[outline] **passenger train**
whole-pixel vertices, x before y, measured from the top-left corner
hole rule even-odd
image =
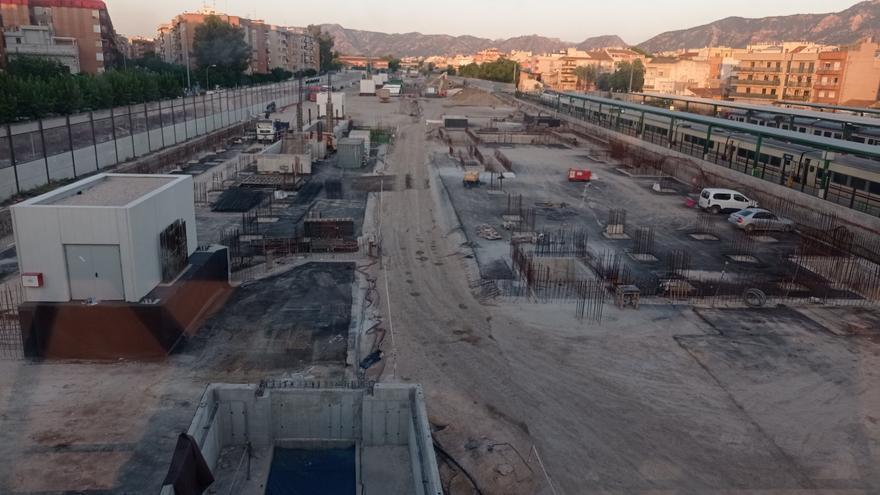
[[[668,116],[646,113],[641,138],[694,155],[703,156],[704,150],[706,160],[816,195],[827,188],[826,199],[876,216],[880,215],[880,161],[848,154],[828,153],[812,147],[769,139],[762,139],[759,158],[754,156],[757,140],[755,135],[714,128],[707,146],[707,125],[679,120],[673,127]],[[579,101],[573,106],[571,96],[547,91],[540,95],[542,104],[578,118],[631,135],[638,135],[643,113],[605,104],[587,100],[585,104]],[[807,125],[795,118],[796,132],[834,138],[835,131],[824,129],[819,135],[815,131],[823,128],[818,125]],[[769,112],[766,116],[749,115],[749,124],[777,127],[777,120],[771,121]],[[780,128],[789,130],[789,120],[781,123]],[[738,120],[736,113],[727,118]],[[874,140],[880,144],[880,135]]]
[[[854,125],[846,133],[840,124],[817,118],[795,116],[793,120],[786,118],[780,119],[778,113],[766,112],[751,112],[740,109],[725,109],[719,112],[720,117],[744,123],[749,123],[755,125],[794,131],[828,138],[841,139],[871,145],[880,145],[880,119],[878,119],[877,126],[873,127]]]

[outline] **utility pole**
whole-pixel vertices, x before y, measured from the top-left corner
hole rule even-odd
[[[302,75],[298,81],[298,95],[296,111],[296,131],[301,133],[303,130],[303,112],[302,101],[303,97],[302,82]]]
[[[330,72],[328,72],[328,88],[326,108],[326,112],[327,132],[333,135],[334,129],[334,112],[332,100],[332,76]]]
[[[187,40],[186,32],[184,32],[182,38],[183,39],[182,46],[184,53],[185,63],[186,67],[187,87],[187,92],[192,88],[191,82],[189,52],[189,48]],[[184,31],[186,30],[186,26],[184,24]]]
[[[634,61],[630,62],[630,63],[628,91],[628,95],[632,93],[633,80],[635,65],[634,66]]]

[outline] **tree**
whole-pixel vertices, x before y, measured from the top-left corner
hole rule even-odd
[[[389,66],[388,68],[389,72],[396,72],[400,69],[401,60],[392,56],[393,55],[388,55],[382,59],[388,61]]]
[[[514,82],[514,72],[518,65],[516,62],[502,58],[492,62],[481,64],[474,63],[464,66],[459,69],[459,76],[489,80],[498,82],[509,83]]]
[[[204,23],[196,27],[194,34],[193,49],[194,56],[198,65],[200,76],[197,80],[205,80],[204,73],[210,69],[211,79],[219,82],[238,83],[242,75],[249,65],[250,61],[251,50],[245,40],[243,28],[231,25],[216,16],[212,15],[206,17]]]
[[[596,84],[599,90],[603,91],[626,92],[630,90],[630,81],[632,81],[631,89],[635,92],[639,92],[643,89],[645,68],[641,61],[637,59],[632,64],[628,62],[623,62],[619,63],[616,70],[612,74],[604,73],[599,75]]]
[[[320,26],[314,25],[310,25],[307,29],[310,35],[317,39],[319,44],[320,70],[321,73],[338,70],[341,66],[338,61],[339,53],[333,50],[335,43],[334,38],[328,33],[323,31]]]
[[[576,67],[574,72],[578,79],[578,88],[586,90],[593,86],[597,82],[599,74],[598,66],[593,65],[583,66]]]
[[[633,63],[625,62],[619,62],[617,70],[611,75],[611,85],[613,91],[622,92],[627,92],[630,88],[630,81],[632,81],[632,91],[640,92],[644,85],[644,77],[645,69],[640,59],[636,59]]]
[[[57,60],[46,58],[27,55],[10,56],[6,71],[9,75],[22,78],[33,77],[43,79],[58,77],[70,74],[69,68]]]

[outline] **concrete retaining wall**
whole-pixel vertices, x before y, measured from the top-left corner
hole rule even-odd
[[[279,446],[313,446],[358,443],[363,447],[382,446],[409,446],[411,466],[403,468],[412,471],[414,483],[411,493],[421,495],[443,495],[421,387],[411,385],[375,384],[372,390],[340,388],[273,388],[260,391],[256,385],[211,384],[206,390],[187,433],[197,441],[210,468],[214,471],[223,447],[252,443],[255,448]],[[161,493],[171,495],[170,487],[164,487]]]

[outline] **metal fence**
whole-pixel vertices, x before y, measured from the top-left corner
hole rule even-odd
[[[0,360],[11,360],[23,358],[23,344],[18,312],[18,307],[23,301],[23,288],[18,284],[10,284],[0,289]]]
[[[247,121],[255,115],[264,112],[270,101],[281,107],[294,103],[297,97],[295,81],[278,83],[225,90],[209,94],[131,105],[61,117],[54,117],[7,125],[0,129],[0,200],[4,200],[20,192],[40,187],[54,181],[74,179],[183,142],[239,122]]]

